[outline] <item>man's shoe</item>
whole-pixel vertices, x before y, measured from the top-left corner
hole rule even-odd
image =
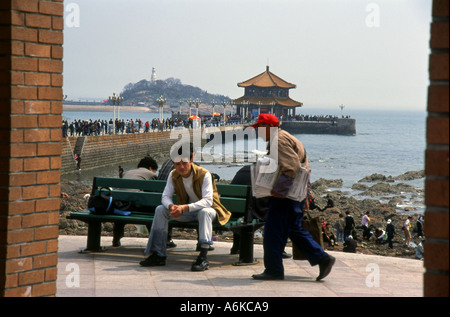
[[[158,266],[165,266],[166,262],[166,257],[161,257],[154,253],[153,254],[148,257],[148,258],[144,260],[139,263],[140,265],[145,267]]]
[[[209,269],[209,263],[206,258],[199,256],[196,261],[192,264],[191,271],[204,271]]]
[[[114,238],[112,244],[113,247],[119,247],[121,246],[120,239],[118,239]]]
[[[211,245],[209,245],[208,250],[209,251],[214,251],[215,249],[215,247]],[[197,243],[196,250],[197,251],[201,251],[201,245]]]
[[[327,276],[330,272],[334,264],[336,259],[332,256],[328,254],[319,262],[319,275],[316,279],[316,281],[319,281]]]
[[[260,280],[284,280],[284,276],[272,275],[268,274],[264,272],[260,274],[256,274],[252,275],[253,279]]]
[[[288,254],[287,252],[283,251],[282,256],[283,259],[287,259],[292,257],[292,254]]]
[[[174,248],[178,246],[174,243],[174,242],[173,240],[169,240],[171,241],[167,242],[166,248]]]

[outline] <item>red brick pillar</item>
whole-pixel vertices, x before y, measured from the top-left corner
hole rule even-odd
[[[62,53],[64,18],[64,9],[63,0],[9,0],[0,2],[0,254],[0,296],[54,296],[56,292],[58,233],[60,193],[62,88]]]
[[[424,229],[427,240],[424,246],[424,263],[426,271],[424,277],[424,296],[449,296],[449,0],[434,0],[432,9],[433,21],[431,27],[429,70],[430,84],[428,94],[427,145],[425,163],[426,180],[425,185],[425,200],[426,208]]]

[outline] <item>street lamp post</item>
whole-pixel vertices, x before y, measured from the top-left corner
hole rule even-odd
[[[199,98],[198,97],[195,101],[195,105],[197,110],[196,112],[197,118],[199,115],[199,110],[198,108],[201,102]]]
[[[168,100],[162,97],[164,96],[160,96],[157,100],[157,102],[159,106],[159,116],[160,124],[162,124],[163,120],[163,107],[165,103]]]
[[[341,116],[343,119],[343,110],[345,107],[342,103],[339,107],[341,110]]]
[[[191,109],[193,102],[193,101],[190,97],[189,100],[185,101],[188,103],[189,107],[189,117],[191,117]]]
[[[226,112],[226,108],[227,104],[226,100],[223,101],[224,113],[224,118],[225,120]]]
[[[120,122],[120,105],[124,98],[119,95],[117,98],[117,102],[116,100],[117,106],[117,121]]]
[[[109,100],[112,102],[113,106],[113,133],[116,134],[116,125],[115,123],[116,119],[115,115],[116,105],[116,103],[118,107],[123,99],[123,97],[119,96],[121,95],[116,96],[115,91],[112,96],[109,97]]]
[[[179,100],[179,115],[183,114],[182,113],[182,108],[183,100]]]
[[[242,102],[243,107],[244,105],[243,112],[243,117],[246,118],[248,114],[248,108],[249,102],[245,100],[243,101]]]
[[[212,105],[212,117],[214,120],[215,112],[215,105],[216,103],[214,99],[213,99],[211,103]]]

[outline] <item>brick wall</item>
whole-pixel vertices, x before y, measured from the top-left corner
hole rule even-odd
[[[0,2],[0,121],[0,234],[0,296],[54,296],[56,290],[59,208],[60,200],[61,134],[62,92],[63,17],[64,11],[63,0],[9,0]]]
[[[427,145],[425,159],[425,171],[426,175],[425,188],[425,202],[426,206],[425,221],[425,235],[427,240],[424,245],[425,255],[424,264],[426,270],[424,276],[424,296],[449,296],[449,290],[449,50],[449,0],[434,0],[432,9],[433,21],[431,27],[430,47],[431,51],[429,62],[429,74],[430,84],[428,92]]]

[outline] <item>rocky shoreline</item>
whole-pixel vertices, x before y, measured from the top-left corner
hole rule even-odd
[[[328,197],[334,202],[334,206],[323,211],[316,209],[310,211],[311,215],[321,217],[333,227],[340,215],[348,211],[354,217],[357,228],[357,253],[371,254],[397,257],[416,258],[416,248],[404,246],[404,234],[401,229],[402,223],[409,215],[413,215],[412,226],[413,228],[421,212],[416,213],[415,207],[397,207],[406,200],[412,200],[417,204],[423,204],[423,190],[401,182],[424,178],[424,171],[416,172],[410,172],[394,177],[374,174],[364,178],[352,186],[353,190],[361,192],[359,194],[344,192],[340,190],[342,186],[342,180],[330,180],[320,179],[312,183],[311,187],[317,205],[324,208],[327,204]],[[87,235],[87,227],[85,223],[75,220],[66,220],[66,215],[73,211],[85,210],[87,202],[84,198],[85,194],[90,193],[91,187],[82,183],[63,180],[61,184],[60,235]],[[393,241],[393,249],[388,249],[387,244],[376,244],[371,241],[362,241],[361,217],[368,211],[370,211],[371,224],[376,228],[386,229],[386,219],[391,219],[395,227],[397,235]],[[192,230],[180,229],[174,229],[173,239],[196,239],[196,232]],[[125,236],[142,237],[148,237],[147,233],[140,233],[134,225],[127,225]],[[229,231],[216,235],[217,241],[232,241],[232,235]],[[112,224],[105,223],[103,227],[103,236],[112,236]],[[422,239],[412,232],[412,242],[417,246]],[[342,251],[342,242],[327,250]],[[261,234],[257,233],[255,237],[255,243],[262,243]]]

